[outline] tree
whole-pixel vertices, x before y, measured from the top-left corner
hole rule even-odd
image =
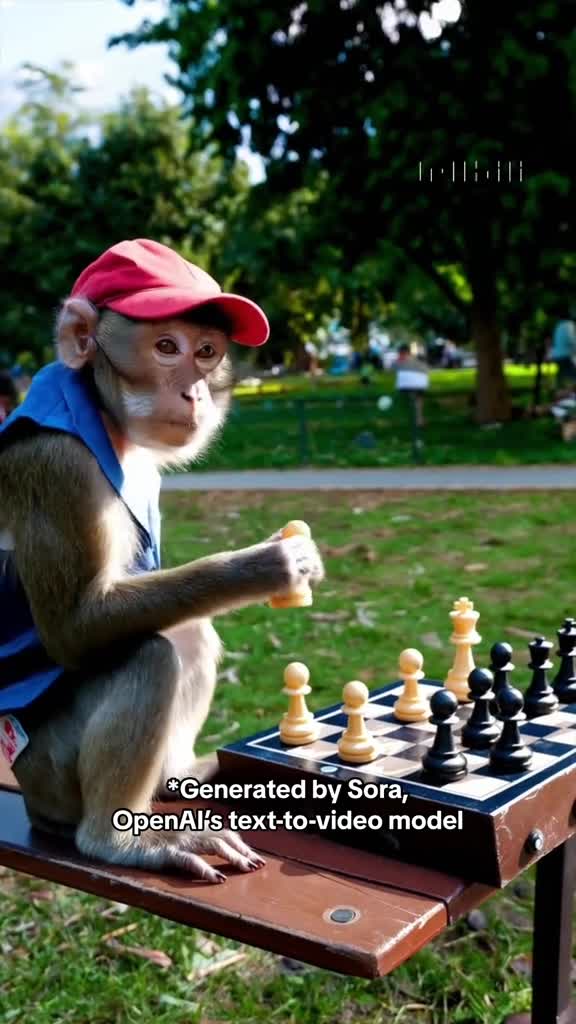
[[[466,317],[478,353],[477,414],[482,422],[507,419],[511,409],[502,366],[501,330],[507,315],[531,317],[550,293],[541,285],[575,248],[571,225],[576,189],[573,160],[576,71],[576,42],[571,5],[561,0],[535,0],[529,5],[467,0],[459,20],[435,27],[433,12],[456,1],[398,0],[381,4],[375,0],[313,0],[294,5],[294,0],[280,0],[267,7],[246,0],[169,0],[167,16],[155,25],[147,24],[122,40],[132,46],[148,42],[169,41],[180,71],[176,81],[196,122],[230,159],[249,129],[252,147],[266,158],[267,180],[263,188],[271,204],[291,191],[324,183],[319,223],[330,246],[343,253],[345,273],[375,256],[383,239],[397,247],[411,266],[431,280],[460,317]],[[470,294],[469,302],[455,289],[445,267],[455,267],[465,277]],[[553,295],[565,295],[569,283],[556,280]],[[452,182],[452,161],[459,178]]]
[[[193,125],[182,119],[178,108],[154,102],[145,89],[136,89],[113,111],[96,118],[77,110],[72,65],[64,65],[59,73],[31,67],[29,79],[23,83],[25,102],[0,133],[0,258],[5,269],[0,282],[0,348],[14,359],[22,350],[33,351],[40,362],[50,350],[50,327],[56,307],[82,269],[106,248],[124,238],[149,236],[172,246],[192,260],[212,270],[230,222],[248,192],[247,168],[239,163],[230,168],[208,146],[192,147]]]

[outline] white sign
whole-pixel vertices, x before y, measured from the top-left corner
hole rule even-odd
[[[397,369],[396,386],[397,390],[410,390],[419,391],[426,390],[429,385],[429,381],[428,374],[424,371],[409,369]]]

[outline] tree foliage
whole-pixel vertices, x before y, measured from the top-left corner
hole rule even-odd
[[[59,300],[65,297],[79,272],[109,246],[124,238],[151,237],[177,248],[184,256],[213,271],[230,223],[248,192],[247,168],[237,163],[230,168],[204,144],[195,149],[191,143],[193,128],[189,120],[183,120],[178,108],[155,103],[145,89],[135,89],[114,111],[95,118],[78,111],[72,66],[66,65],[57,73],[30,66],[30,77],[23,82],[24,103],[0,134],[0,259],[5,270],[0,281],[0,349],[13,360],[22,350],[34,352],[39,361],[50,347],[51,322]]]
[[[395,284],[394,270],[403,264],[429,280],[460,319],[465,318],[478,350],[478,413],[482,420],[505,419],[510,410],[502,368],[501,327],[534,323],[539,310],[553,311],[556,304],[570,298],[573,290],[574,128],[576,101],[576,41],[573,6],[563,0],[536,0],[528,5],[466,0],[461,17],[431,38],[422,33],[436,6],[426,0],[309,0],[295,5],[293,0],[255,6],[251,0],[169,0],[167,17],[124,38],[129,45],[167,41],[180,69],[176,81],[199,130],[229,158],[248,131],[253,148],[265,157],[267,180],[261,188],[260,206],[283,204],[288,217],[295,214],[288,197],[308,189],[323,196],[315,214],[315,245],[337,252],[342,280],[354,281],[358,268],[374,265],[385,242],[398,256],[383,263],[391,278],[373,275],[363,291],[371,304]],[[301,274],[309,267],[307,249],[301,248]],[[452,160],[459,177],[452,182]],[[507,181],[510,161],[514,180]],[[454,287],[459,276],[466,287]]]

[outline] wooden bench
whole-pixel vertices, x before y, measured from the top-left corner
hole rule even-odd
[[[130,904],[176,922],[212,932],[324,968],[359,977],[374,978],[385,975],[429,943],[449,925],[490,896],[492,889],[437,871],[350,849],[317,836],[289,832],[251,833],[249,842],[267,855],[267,867],[253,874],[231,874],[224,886],[213,886],[184,878],[98,864],[81,857],[70,843],[32,831],[16,781],[3,762],[0,766],[0,863],[10,868],[89,893]],[[568,1024],[576,1020],[570,1001],[571,932],[572,898],[576,877],[576,839],[571,839],[538,862],[536,889],[532,1024]],[[522,1015],[508,1024],[527,1024],[530,1018]]]

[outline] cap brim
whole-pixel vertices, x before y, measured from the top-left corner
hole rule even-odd
[[[245,297],[221,292],[205,298],[192,297],[184,289],[154,288],[104,303],[106,307],[126,316],[138,319],[164,319],[173,317],[204,305],[211,304],[219,307],[227,314],[232,323],[232,340],[243,345],[255,347],[262,345],[269,339],[270,329],[267,317],[258,305]]]

